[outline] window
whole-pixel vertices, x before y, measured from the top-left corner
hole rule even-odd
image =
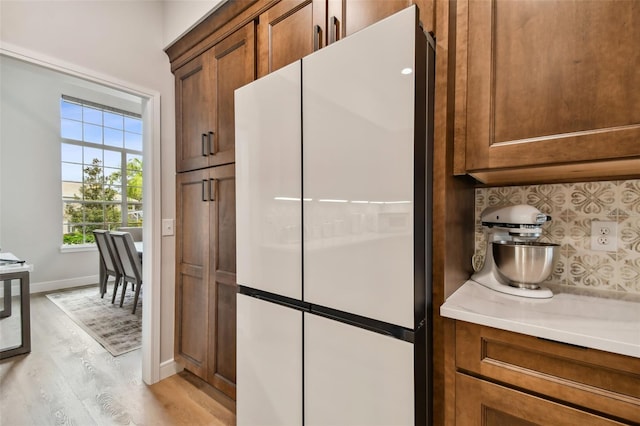
[[[94,243],[93,229],[114,229],[120,226],[141,226],[143,221],[142,206],[142,120],[140,115],[81,100],[63,95],[60,104],[61,128],[61,162],[63,218],[63,244],[72,245]]]

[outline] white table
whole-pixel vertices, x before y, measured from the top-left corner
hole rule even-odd
[[[31,348],[30,319],[30,295],[29,282],[30,272],[33,271],[33,265],[26,263],[7,263],[0,261],[0,279],[4,284],[4,306],[2,311],[0,311],[0,319],[12,316],[11,299],[11,285],[13,280],[20,280],[20,304],[21,326],[21,345],[13,346],[6,348],[0,348],[0,359],[4,359],[13,356],[30,352]],[[0,252],[0,259],[10,261],[17,261],[20,259],[11,253],[4,252]]]

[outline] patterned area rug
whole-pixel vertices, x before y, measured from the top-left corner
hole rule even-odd
[[[131,285],[128,285],[123,307],[119,307],[119,302],[121,290],[119,286],[115,304],[111,304],[112,283],[109,283],[109,289],[104,298],[100,298],[98,286],[83,287],[70,290],[47,294],[46,296],[99,343],[115,357],[141,347],[142,333],[142,307],[141,303],[142,297],[139,298],[138,305],[135,315],[131,313],[133,306],[134,292],[130,290]]]

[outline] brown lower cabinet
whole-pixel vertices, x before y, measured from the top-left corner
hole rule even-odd
[[[471,426],[479,425],[488,426],[523,426],[546,425],[562,426],[589,425],[621,425],[622,423],[545,399],[501,385],[480,379],[461,373],[456,373],[456,424]]]
[[[455,322],[455,372],[450,372],[455,382],[455,396],[452,400],[455,421],[449,421],[448,424],[465,425],[593,425],[640,424],[640,358],[636,358],[537,338],[525,335],[460,321]]]
[[[231,164],[179,174],[177,178],[177,214],[176,229],[177,239],[175,351],[175,357],[185,368],[208,382],[231,398],[235,399],[236,357],[236,343],[235,339],[236,319],[235,202],[235,164]]]

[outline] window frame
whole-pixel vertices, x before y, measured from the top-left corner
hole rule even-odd
[[[112,229],[122,226],[130,226],[129,211],[130,206],[140,206],[132,212],[142,212],[143,198],[136,202],[128,199],[128,159],[139,159],[141,166],[143,162],[143,151],[140,145],[140,150],[126,147],[126,137],[127,133],[134,135],[139,139],[141,145],[143,139],[143,124],[141,115],[135,113],[80,99],[62,95],[60,99],[60,149],[62,221],[62,251],[76,251],[88,248],[96,248],[92,237],[88,237],[92,229]],[[83,130],[86,124],[101,127],[101,143],[86,141],[84,130],[81,135],[82,140],[63,137],[63,126],[64,120],[79,123]],[[84,193],[78,191],[86,189],[87,181],[87,169],[92,167],[99,167],[101,171],[99,181],[101,194],[100,199],[84,199]],[[122,146],[115,146],[105,143],[105,129],[118,130],[122,132]],[[102,206],[102,222],[98,223],[87,218],[85,206],[90,204]],[[82,222],[70,222],[66,210],[66,206],[71,204],[79,205],[82,210]],[[65,117],[63,111],[63,103],[74,104],[81,107],[82,115],[80,119]],[[80,161],[71,161],[62,154],[66,144],[82,148]],[[65,180],[63,169],[65,165],[80,166],[80,181],[74,180]],[[116,129],[107,125],[104,118],[104,112],[122,116],[122,129]],[[99,110],[101,114],[101,125],[85,120],[85,108]],[[115,205],[120,207],[120,222],[108,222],[106,207]],[[80,228],[82,236],[82,243],[65,243],[65,235],[72,233]],[[119,156],[119,169],[105,164],[105,152]],[[105,189],[119,187],[119,200],[104,200]],[[100,151],[99,163],[95,164],[95,159],[85,158],[84,152],[86,148]],[[136,120],[139,127],[139,131],[128,132],[125,123],[127,118]],[[72,196],[65,194],[64,184],[78,185]],[[120,183],[114,185],[107,180],[114,173],[120,173]],[[143,219],[143,214],[138,221],[134,222],[142,227]],[[107,170],[115,170],[107,175]],[[141,196],[143,186],[139,186]],[[139,174],[142,178],[142,169]]]

